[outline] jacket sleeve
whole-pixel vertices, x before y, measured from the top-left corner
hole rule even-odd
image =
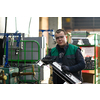
[[[71,73],[72,72],[77,72],[83,70],[85,67],[85,61],[82,54],[80,49],[77,49],[75,56],[76,56],[76,65],[69,67]]]

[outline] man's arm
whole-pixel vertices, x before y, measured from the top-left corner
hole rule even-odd
[[[76,52],[75,57],[76,55],[76,62],[77,64],[73,66],[69,67],[70,72],[76,72],[84,69],[85,67],[85,62],[82,54],[80,49],[79,48]]]

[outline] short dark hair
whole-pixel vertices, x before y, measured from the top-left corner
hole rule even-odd
[[[59,34],[62,30],[66,36],[65,30],[63,29],[58,29],[57,31],[56,29],[55,35],[56,33]]]

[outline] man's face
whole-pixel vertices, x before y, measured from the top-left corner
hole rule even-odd
[[[56,32],[55,36],[57,44],[61,47],[65,47],[63,46],[67,45],[67,40],[65,35],[63,31],[61,31],[61,32],[57,34]]]

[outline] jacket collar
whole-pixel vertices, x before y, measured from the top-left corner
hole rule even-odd
[[[65,51],[66,51],[69,45],[67,41],[67,45],[63,47],[65,48],[63,48],[64,50]],[[56,48],[58,51],[61,49],[59,45],[57,43]]]

